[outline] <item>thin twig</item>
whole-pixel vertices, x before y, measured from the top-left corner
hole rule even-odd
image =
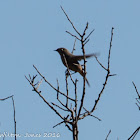
[[[66,96],[65,94],[60,91],[59,91],[53,86],[51,86],[53,85],[49,83],[46,79],[39,71],[35,66],[34,64],[33,66],[38,73],[44,80],[46,83],[56,91],[60,93],[62,95],[68,98],[73,101],[75,101],[75,100],[71,98]],[[25,77],[27,80],[26,76]]]
[[[60,114],[54,107],[50,105],[48,101],[46,101],[44,97],[40,94],[41,92],[36,89],[31,81],[25,76],[25,77],[29,82],[31,86],[32,86],[34,91],[37,93],[38,93],[38,94],[43,101],[57,114],[60,118],[64,120],[64,119]]]
[[[102,68],[106,70],[107,72],[107,68],[105,68],[101,63],[95,55],[96,60]]]
[[[1,99],[0,100],[0,101],[4,101],[10,98],[12,98],[13,107],[14,115],[14,128],[15,140],[16,140],[16,122],[15,109],[14,99],[13,96],[15,95],[12,95],[5,98]],[[5,139],[5,136],[2,138]]]
[[[109,76],[111,77],[112,76],[116,76],[118,74],[110,74]]]
[[[88,28],[88,21],[87,23],[82,36],[80,37],[83,38],[84,37]]]
[[[73,114],[72,110],[67,106],[61,102],[61,100],[59,98],[59,92],[57,92],[57,98],[58,102],[70,112],[72,113],[70,114]],[[57,88],[59,91],[59,83],[57,78]]]
[[[59,91],[58,93],[59,89],[59,83],[57,78],[57,99],[59,96]]]
[[[83,72],[84,70],[83,83],[83,92],[81,100],[81,102],[78,113],[78,117],[77,117],[79,121],[79,116],[80,116],[83,105],[85,94],[85,89],[86,75],[86,59],[85,54],[84,43],[83,39],[86,31],[88,28],[88,22],[83,33],[83,36],[81,38],[81,42],[82,48],[81,48],[83,53],[84,59],[84,67]]]
[[[71,36],[76,38],[77,40],[82,41],[75,35],[74,35],[68,31],[65,32],[71,35]]]
[[[137,101],[140,105],[140,100],[139,102],[140,98],[136,98]]]
[[[66,78],[66,88],[67,96],[68,97],[69,92],[68,87],[68,79],[67,81],[68,76],[69,75],[65,74]],[[68,99],[67,97],[66,99],[66,105],[68,108]]]
[[[82,117],[82,119],[87,116],[90,115],[91,115],[92,111],[93,113],[94,111],[95,110],[98,103],[101,97],[101,95],[102,95],[105,88],[107,84],[108,79],[110,76],[110,57],[112,44],[113,34],[113,29],[114,29],[112,26],[111,35],[110,46],[109,50],[108,59],[108,69],[103,68],[106,70],[107,70],[107,74],[105,80],[105,81],[101,90],[99,94],[97,100],[96,98],[95,103],[93,107],[90,112],[85,113],[81,118],[78,119],[81,119]]]
[[[15,140],[16,140],[16,123],[15,112],[15,108],[14,99],[12,95],[13,108],[14,112],[14,122],[15,134]]]
[[[81,35],[77,30],[68,16],[64,10],[62,6],[61,7],[61,8],[68,20],[71,24],[73,28],[77,33],[81,38]]]
[[[110,53],[111,55],[112,44],[113,36],[113,32],[114,28],[112,27],[111,35],[110,46],[108,58],[108,71],[110,71],[110,55],[111,57]]]
[[[103,87],[100,92],[98,96],[97,100],[95,100],[95,103],[93,109],[90,111],[93,112],[95,110],[98,103],[105,88],[107,84],[108,79],[110,74],[110,57],[112,45],[113,33],[113,29],[114,29],[112,26],[111,35],[110,46],[109,50],[108,59],[108,66],[107,73],[105,81],[103,85]]]
[[[66,108],[69,112],[71,112],[72,115],[73,113],[73,112],[69,107],[62,103],[60,99],[59,98],[59,91],[57,94],[57,99],[62,106]],[[58,86],[59,88],[59,85]]]
[[[71,53],[73,54],[75,50],[76,38],[75,39],[72,52]]]
[[[134,139],[134,138],[137,134],[139,132],[140,129],[140,127],[137,128],[134,132],[128,139],[129,140],[132,138],[132,140]],[[133,138],[132,137],[133,137]]]
[[[66,122],[65,125],[72,133],[72,130],[68,124]]]
[[[88,116],[91,116],[95,118],[99,121],[103,121],[101,119],[91,114]]]
[[[138,103],[136,103],[137,106],[140,111],[140,105],[139,107]]]
[[[137,94],[140,99],[140,95],[134,82],[132,81],[133,84],[135,88]]]
[[[105,140],[107,140],[111,132],[111,130],[109,130],[109,133],[107,135]]]
[[[101,121],[101,119],[91,114],[91,112],[90,112],[85,108],[83,106],[83,108],[86,112],[82,114],[80,114],[81,117],[79,117],[79,120],[86,118],[84,117],[87,116],[91,116],[95,118],[99,121]],[[88,112],[88,115],[87,114]],[[82,115],[83,116],[81,116],[81,115]]]
[[[69,116],[68,114],[66,118],[64,118],[64,121],[62,121],[54,126],[52,127],[54,128],[64,123],[65,123],[65,125],[71,132],[72,130],[70,127],[67,123],[69,123],[71,125],[72,125],[71,122],[68,121],[70,120],[67,120]]]
[[[94,28],[84,40],[84,42],[88,39],[95,29]]]
[[[88,43],[90,39],[88,39],[85,43],[84,41],[84,46]]]
[[[67,106],[60,101],[60,100],[58,95],[57,99],[62,106],[66,108],[70,113],[71,111],[71,114],[73,114],[72,110]]]
[[[53,126],[53,128],[57,127],[57,126],[62,124],[63,123],[65,122],[63,121],[61,121],[61,122]]]
[[[7,98],[11,98],[15,95],[12,95],[5,98],[1,99],[0,100],[1,101],[3,101],[9,99]]]
[[[53,105],[64,111],[69,111],[65,109],[56,104],[52,102],[52,106]]]
[[[77,116],[77,78],[75,81],[75,107],[74,111],[75,109],[75,113],[76,123],[78,119]]]
[[[41,84],[43,80],[41,78],[41,80],[37,85],[37,90]]]

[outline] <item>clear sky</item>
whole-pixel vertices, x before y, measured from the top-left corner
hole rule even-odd
[[[64,73],[66,69],[61,62],[60,57],[54,50],[60,47],[64,47],[71,51],[74,43],[74,39],[64,31],[68,30],[74,34],[74,31],[59,6],[62,5],[78,30],[82,33],[87,21],[89,22],[89,33],[93,28],[95,30],[91,37],[89,42],[86,47],[86,53],[96,52],[100,52],[99,60],[106,66],[111,33],[111,28],[114,27],[114,32],[111,56],[111,70],[112,74],[118,74],[114,77],[110,77],[106,88],[94,114],[96,116],[103,120],[100,122],[94,118],[89,117],[79,122],[79,139],[83,140],[87,139],[104,140],[110,129],[112,130],[108,140],[124,140],[128,138],[140,124],[140,113],[135,103],[135,99],[137,95],[132,84],[132,79],[140,92],[140,85],[139,87],[140,77],[139,78],[140,67],[139,63],[140,57],[139,53],[140,51],[140,20],[139,16],[140,12],[140,0],[105,0],[76,0],[65,1],[61,0],[57,1],[53,0],[5,0],[0,2],[0,62],[1,66],[0,73],[0,88],[1,86],[0,99],[12,95],[14,95],[16,110],[17,132],[22,135],[29,133],[40,133],[42,134],[51,132],[60,133],[62,137],[58,138],[47,138],[51,140],[57,139],[62,140],[72,140],[72,133],[63,125],[57,127],[53,129],[52,127],[56,124],[61,121],[56,115],[39,97],[33,90],[23,75],[36,74],[36,70],[32,67],[33,63],[47,79],[49,81],[56,87],[56,79],[58,78],[61,90],[65,92],[65,78]],[[87,67],[88,72],[87,77],[91,85],[91,87],[86,88],[87,93],[85,101],[86,108],[90,110],[94,103],[105,79],[106,73],[98,64],[94,58],[88,60]],[[14,132],[12,101],[10,99],[4,102],[0,102],[0,133],[7,132]],[[40,88],[43,89],[42,94],[49,102],[53,101],[56,93],[47,85],[43,83]],[[78,87],[78,98],[80,98],[81,93],[82,78],[76,73],[73,78],[79,78]],[[77,40],[75,54],[82,54],[79,44]],[[38,138],[29,138],[21,137],[20,140],[38,140]],[[140,140],[140,132],[135,139],[136,140]],[[42,136],[39,140],[45,140]],[[10,140],[13,138],[7,138],[4,140]],[[75,93],[71,91],[71,96]]]

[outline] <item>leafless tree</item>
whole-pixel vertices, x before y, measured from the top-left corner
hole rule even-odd
[[[101,89],[99,93],[98,94],[98,98],[93,101],[93,105],[91,109],[86,109],[84,106],[84,102],[86,91],[86,72],[87,74],[86,67],[86,61],[87,63],[85,56],[85,45],[89,42],[89,38],[91,34],[92,34],[94,30],[92,30],[87,36],[86,34],[86,30],[87,32],[89,26],[88,21],[83,31],[83,33],[80,33],[76,28],[63,8],[61,6],[61,8],[67,19],[76,33],[76,35],[68,31],[65,32],[75,38],[75,42],[76,42],[76,40],[80,42],[81,44],[81,48],[84,58],[83,70],[85,75],[84,74],[83,80],[82,93],[81,97],[77,97],[77,79],[75,80],[74,81],[67,64],[67,69],[68,73],[65,73],[66,81],[65,79],[66,85],[66,93],[63,93],[59,88],[59,83],[57,79],[57,87],[53,86],[38,69],[34,64],[33,66],[34,68],[38,74],[41,78],[37,83],[36,80],[37,75],[35,75],[31,76],[29,73],[29,77],[25,76],[25,77],[28,81],[32,87],[33,89],[46,104],[63,120],[54,126],[55,127],[62,124],[63,124],[72,132],[73,136],[73,140],[78,140],[78,132],[79,134],[78,127],[78,121],[83,119],[88,116],[91,116],[95,118],[100,121],[102,121],[97,117],[92,114],[95,110],[99,102],[107,84],[108,78],[115,75],[116,74],[111,74],[110,69],[110,61],[112,44],[113,34],[113,28],[114,30],[113,26],[111,32],[111,37],[108,55],[107,67],[106,67],[99,61],[97,57],[95,57],[97,61],[97,62],[106,72],[105,80]],[[46,82],[52,89],[56,91],[56,94],[57,102],[50,102],[48,101],[42,96],[41,91],[39,88],[42,81]],[[69,97],[69,91],[68,76],[69,76],[73,84],[74,90],[74,98]],[[66,113],[61,113],[58,111],[59,109],[65,112]],[[75,49],[75,43],[74,44],[72,52],[73,53]],[[62,102],[62,97],[66,99],[66,100]],[[111,131],[110,131],[108,135],[109,135]],[[61,100],[60,98],[61,95]]]

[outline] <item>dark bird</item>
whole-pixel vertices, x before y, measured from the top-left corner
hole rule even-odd
[[[62,48],[57,48],[59,49],[55,50],[56,51],[60,54],[61,58],[61,59],[63,63],[67,68],[67,65],[69,69],[75,72],[79,72],[81,76],[85,77],[84,76],[84,74],[83,69],[79,62],[77,62],[81,60],[85,58],[84,57],[83,55],[74,55],[67,50],[68,49]],[[94,56],[95,57],[98,55],[95,53],[91,53],[93,54],[88,54],[84,56],[87,58],[89,58]],[[86,77],[86,81],[89,86],[89,83]]]

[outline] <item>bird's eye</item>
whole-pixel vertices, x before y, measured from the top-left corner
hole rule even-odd
[[[62,48],[61,50],[63,51],[65,49]]]

